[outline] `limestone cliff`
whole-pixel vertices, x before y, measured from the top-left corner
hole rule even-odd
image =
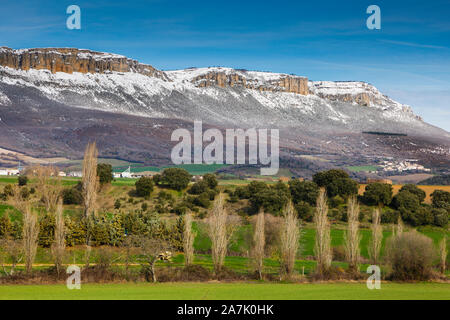
[[[60,72],[72,74],[73,72],[88,73],[127,72],[134,72],[167,80],[168,79],[164,72],[158,70],[149,65],[142,64],[135,60],[130,59],[120,55],[111,54],[81,49],[69,48],[43,48],[15,50],[5,47],[0,47],[0,66],[8,67],[19,70],[39,69],[47,69],[53,73]]]
[[[245,71],[228,72],[222,71],[212,71],[198,75],[190,81],[198,87],[208,87],[212,86],[227,87],[234,87],[239,86],[250,89],[262,91],[279,92],[289,92],[304,95],[308,95],[308,78],[282,75],[277,79],[271,79],[264,81],[253,77]]]

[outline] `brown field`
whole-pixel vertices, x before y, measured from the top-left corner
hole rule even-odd
[[[450,192],[450,186],[435,186],[419,185],[418,187],[426,192],[426,196],[425,203],[431,204],[431,199],[430,195],[435,191],[433,190],[442,190]],[[393,191],[394,195],[397,194],[400,189],[401,189],[402,185],[393,185]],[[367,184],[361,184],[359,187],[359,193],[361,196],[364,192],[366,185]]]

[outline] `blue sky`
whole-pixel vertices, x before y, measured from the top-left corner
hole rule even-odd
[[[450,0],[418,1],[371,0],[343,1],[330,0],[310,1],[279,1],[229,0],[225,1],[133,0],[124,1],[110,0],[89,1],[73,0],[2,0],[0,7],[0,45],[16,48],[43,47],[77,47],[122,54],[164,70],[192,67],[223,66],[255,70],[292,73],[305,76],[313,80],[361,80],[374,84],[384,93],[403,103],[408,104],[427,121],[450,131]],[[82,30],[67,30],[66,25],[66,8],[73,3],[81,7]],[[381,8],[381,30],[368,30],[366,26],[366,8],[374,3]]]

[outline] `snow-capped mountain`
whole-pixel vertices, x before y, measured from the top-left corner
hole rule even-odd
[[[275,73],[250,71],[216,67],[166,71],[162,71],[123,56],[85,50],[61,48],[14,50],[2,47],[0,51],[0,121],[11,129],[15,127],[8,117],[14,115],[42,115],[51,108],[58,114],[63,109],[72,114],[81,114],[77,110],[84,110],[84,114],[93,113],[100,111],[115,114],[117,118],[131,116],[138,122],[140,118],[163,119],[176,119],[189,122],[196,120],[223,128],[238,127],[278,128],[285,131],[286,145],[295,146],[300,140],[313,146],[336,134],[360,134],[364,131],[374,131],[403,133],[415,136],[436,136],[447,141],[450,137],[447,132],[426,123],[412,112],[411,108],[387,97],[370,84],[362,82],[309,81],[306,77]],[[80,130],[90,124],[74,121],[74,130]],[[62,113],[60,117],[71,118]],[[47,119],[39,119],[39,124]]]

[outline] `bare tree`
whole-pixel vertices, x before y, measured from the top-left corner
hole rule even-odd
[[[299,248],[300,228],[298,219],[296,216],[294,208],[292,202],[289,202],[286,207],[284,213],[282,222],[280,239],[281,267],[281,274],[283,274],[288,278],[292,276],[295,266],[295,262]]]
[[[236,220],[229,216],[224,206],[224,194],[220,193],[214,203],[212,210],[211,210],[207,219],[208,229],[208,233],[212,242],[212,258],[214,266],[214,269],[216,273],[220,272],[223,266],[229,243],[234,231],[238,224]]]
[[[93,218],[96,212],[96,205],[97,193],[99,182],[97,175],[97,164],[98,152],[95,142],[88,144],[85,150],[82,172],[82,190],[84,210],[84,215],[86,223],[86,243],[87,247],[85,251],[85,258],[86,262],[85,267],[89,267],[91,248],[90,250],[91,242],[91,231],[93,223]]]
[[[252,254],[255,271],[258,273],[260,281],[264,278],[262,274],[264,266],[265,248],[265,214],[262,209],[256,217],[254,232],[253,239],[253,243]]]
[[[37,189],[43,202],[44,202],[47,212],[55,212],[58,200],[62,190],[62,186],[61,179],[59,176],[59,170],[57,167],[49,166],[43,166],[37,165],[27,169],[27,174],[31,175],[36,177]]]
[[[446,265],[447,255],[448,254],[447,249],[447,237],[444,237],[440,242],[439,248],[440,264],[440,268],[442,273],[445,274],[446,269]]]
[[[345,245],[346,257],[350,270],[354,271],[358,271],[358,264],[360,256],[360,245],[361,237],[359,233],[359,217],[360,209],[357,200],[356,196],[351,196],[348,201],[347,216],[348,224],[346,232],[344,234],[344,241]]]
[[[83,161],[82,176],[82,190],[84,205],[84,214],[86,218],[89,218],[90,216],[95,214],[96,206],[97,191],[98,187],[97,166],[97,161],[98,153],[95,142],[88,144],[86,148]]]
[[[65,229],[63,212],[63,208],[62,199],[60,199],[57,205],[55,217],[55,224],[54,241],[51,249],[57,271],[59,277],[61,271],[65,252]]]
[[[157,282],[157,279],[155,267],[157,261],[169,261],[172,256],[169,243],[163,239],[140,237],[134,238],[134,240],[141,251],[141,256],[140,261],[147,281],[150,281],[150,277],[153,282]]]
[[[321,275],[330,269],[332,258],[331,246],[330,225],[328,218],[328,209],[327,198],[326,193],[324,188],[321,188],[317,201],[316,208],[314,215],[314,220],[316,227],[315,249],[315,253],[317,260],[317,265],[318,271]]]
[[[23,241],[25,261],[25,267],[27,273],[31,273],[36,254],[38,243],[39,225],[37,220],[37,216],[32,210],[28,203],[26,204],[23,213],[24,224],[23,225]]]
[[[13,276],[16,266],[24,259],[23,250],[23,245],[20,240],[6,239],[0,239],[0,264],[5,275],[9,276]],[[8,259],[11,265],[8,271],[5,265]]]
[[[192,229],[192,214],[191,212],[187,212],[184,217],[183,243],[184,254],[185,260],[185,265],[188,266],[192,264],[194,260],[194,242],[196,234]]]
[[[395,235],[401,235],[404,231],[404,226],[403,221],[401,217],[402,216],[399,216],[395,232]]]
[[[373,211],[372,218],[372,223],[371,227],[372,233],[371,241],[369,247],[369,255],[371,263],[374,265],[378,264],[380,260],[380,255],[383,236],[382,228],[381,223],[381,216],[380,209],[378,208]]]

